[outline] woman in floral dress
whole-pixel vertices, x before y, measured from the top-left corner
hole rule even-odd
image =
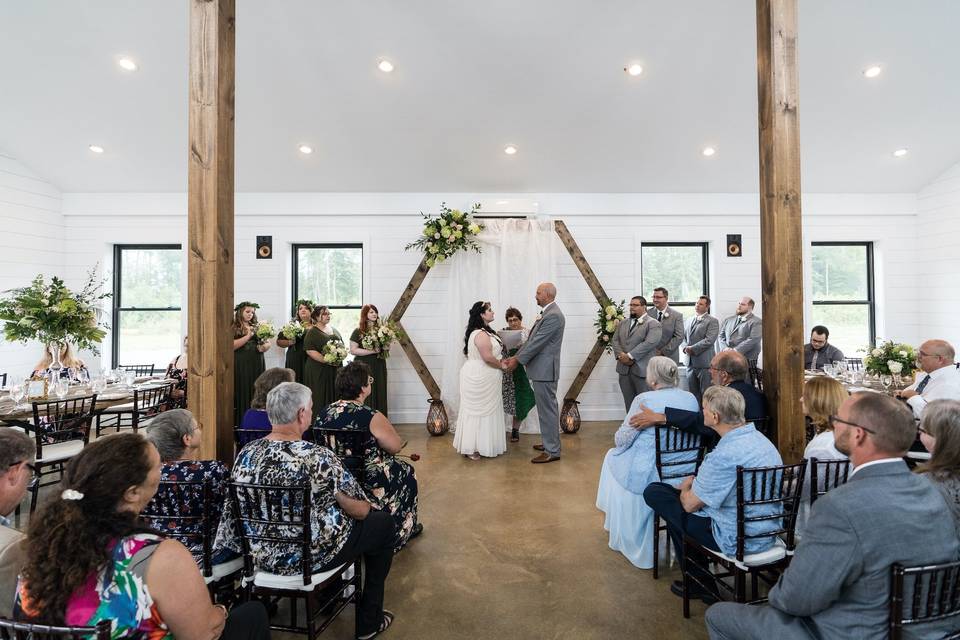
[[[335,381],[340,399],[321,412],[316,427],[321,428],[359,430],[367,435],[362,441],[364,464],[364,473],[359,479],[362,487],[374,506],[391,514],[397,529],[395,549],[399,551],[409,540],[422,532],[423,527],[417,520],[418,486],[413,466],[395,457],[404,445],[394,427],[385,416],[365,405],[364,400],[371,394],[371,385],[376,382],[370,375],[370,368],[362,362],[352,362],[340,370]]]

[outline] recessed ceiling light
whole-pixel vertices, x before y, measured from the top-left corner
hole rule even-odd
[[[643,71],[643,67],[638,63],[633,63],[624,68],[624,71],[628,74],[632,76],[637,76],[641,75]]]
[[[894,150],[893,155],[896,157],[902,157],[908,154],[908,149],[904,148]]]
[[[298,145],[298,149],[301,153],[306,154],[310,154],[313,152],[313,148],[311,146],[304,144]]]
[[[709,157],[715,155],[716,151],[717,150],[713,147],[709,146],[702,148],[702,155]]]
[[[379,59],[377,66],[379,70],[385,73],[391,73],[394,69],[394,64],[390,61],[386,59]]]
[[[867,68],[863,71],[863,75],[867,78],[874,78],[880,75],[882,71],[882,67],[875,65]]]
[[[96,145],[89,145],[89,150],[94,153],[100,154],[104,153],[104,149],[102,146]]]
[[[138,66],[134,60],[128,57],[121,57],[117,60],[117,64],[123,69],[127,71],[138,71]]]
[[[508,155],[512,155],[516,154],[518,150],[516,146],[511,144],[512,145],[508,145],[504,148],[504,152]]]

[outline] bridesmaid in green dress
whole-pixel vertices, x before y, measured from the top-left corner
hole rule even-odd
[[[336,375],[341,363],[334,365],[324,362],[323,349],[329,341],[334,340],[343,343],[342,337],[336,329],[330,325],[331,314],[327,306],[316,306],[310,315],[314,325],[306,333],[304,337],[304,348],[307,358],[304,365],[304,384],[312,390],[313,396],[313,415],[314,419],[326,410],[326,406],[338,399],[335,386]]]
[[[281,333],[277,337],[277,345],[282,348],[287,348],[284,367],[294,371],[296,382],[303,383],[303,368],[307,358],[304,348],[304,342],[306,331],[313,326],[311,316],[314,306],[313,301],[303,299],[297,301],[296,317],[290,322],[299,324],[304,328],[304,333],[292,339],[287,339]]]
[[[257,323],[256,310],[260,305],[245,300],[235,307],[235,317],[232,324],[235,361],[234,366],[234,392],[235,424],[239,424],[239,421],[249,407],[252,399],[254,382],[265,369],[264,352],[270,348],[270,340],[259,342],[255,335]]]
[[[360,317],[359,327],[353,331],[350,337],[350,353],[355,356],[355,361],[367,364],[373,377],[372,390],[365,400],[365,404],[371,408],[387,416],[388,414],[387,383],[387,372],[386,361],[383,357],[380,349],[367,349],[362,347],[362,338],[368,331],[375,331],[379,323],[379,313],[377,307],[371,304],[362,306]]]

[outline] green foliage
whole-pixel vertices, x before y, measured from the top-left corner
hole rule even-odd
[[[865,369],[870,373],[881,374],[900,374],[906,377],[910,377],[916,368],[917,355],[913,347],[906,344],[896,343],[891,340],[879,344],[875,349],[865,348],[866,354],[863,360]],[[898,365],[901,370],[897,371]]]
[[[328,248],[302,247],[298,249],[298,294],[303,298],[317,301],[317,304],[330,307],[362,305],[362,249],[357,247],[332,247]]]
[[[669,292],[671,302],[695,302],[699,296],[706,293],[703,280],[703,252],[701,246],[644,246],[641,250],[642,285],[642,295],[651,296],[655,287],[665,287]]]
[[[433,217],[421,212],[425,222],[422,236],[416,241],[407,245],[405,249],[417,248],[423,251],[427,257],[426,264],[431,267],[442,262],[464,249],[471,249],[478,253],[482,250],[474,238],[485,226],[471,219],[480,209],[480,203],[474,204],[469,214],[456,209],[450,209],[443,201],[439,216]]]
[[[594,323],[596,330],[598,340],[604,344],[604,351],[612,352],[611,341],[618,325],[625,318],[625,301],[622,300],[619,304],[609,299],[598,309],[597,318]]]
[[[862,245],[838,246],[832,244],[812,247],[811,258],[813,300],[845,301],[850,300],[866,300],[868,296],[867,275],[867,257],[866,248]]]
[[[89,349],[99,354],[97,346],[106,334],[106,325],[98,322],[101,312],[98,302],[111,295],[107,293],[98,293],[103,283],[95,277],[95,268],[89,272],[85,287],[78,293],[70,291],[59,278],[53,277],[48,285],[42,275],[38,275],[29,286],[7,291],[4,299],[0,301],[0,320],[4,321],[4,336],[6,340],[24,342],[35,340],[45,343],[71,343],[76,349]]]

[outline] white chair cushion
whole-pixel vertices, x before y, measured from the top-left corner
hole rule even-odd
[[[745,555],[742,562],[738,561],[735,557],[726,555],[721,552],[707,549],[708,552],[723,559],[728,562],[733,564],[743,570],[753,567],[761,566],[782,560],[787,555],[787,551],[785,543],[777,537],[773,546],[765,551],[753,554]]]
[[[208,577],[204,576],[205,583],[209,584],[220,580],[243,569],[243,558],[237,558],[223,563],[213,565],[212,570],[212,575]]]
[[[82,450],[84,443],[80,440],[71,440],[64,442],[42,446],[42,457],[37,459],[36,463],[44,464],[66,459],[71,458]]]
[[[131,401],[131,402],[115,405],[112,406],[102,411],[102,415],[108,415],[118,413],[128,412],[132,411],[134,407],[134,403]]]
[[[302,575],[289,576],[257,571],[252,578],[252,583],[256,586],[265,588],[304,591],[313,591],[316,586],[325,582],[336,575],[343,572],[345,565],[341,565],[333,569],[312,575],[310,584],[304,586]],[[246,577],[243,581],[244,586],[250,582]]]

